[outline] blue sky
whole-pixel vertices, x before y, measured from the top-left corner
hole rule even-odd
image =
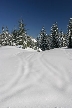
[[[46,31],[49,35],[50,33],[50,29],[53,23],[56,21],[58,22],[59,30],[61,30],[62,29],[65,33],[67,29],[67,25],[70,17],[72,17],[72,1],[70,0],[0,0],[0,33],[2,30],[2,26],[8,26],[10,33],[14,27],[15,25],[17,28],[18,24],[18,21],[21,17],[21,15],[23,19],[25,24],[26,24],[26,29],[30,29],[26,32],[30,35],[34,37],[38,37],[37,36],[40,32],[40,31],[42,28],[42,26],[45,26]]]

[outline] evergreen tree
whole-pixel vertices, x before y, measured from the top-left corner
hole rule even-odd
[[[19,43],[19,45],[23,45],[23,48],[28,47],[26,45],[27,41],[27,37],[25,27],[25,23],[24,25],[23,20],[21,20],[19,21],[19,25],[18,29],[19,27],[18,33],[17,40]]]
[[[72,48],[72,19],[71,17],[69,21],[68,28],[67,39],[68,39],[67,42],[68,48]]]
[[[47,39],[47,50],[50,50],[50,36],[48,34]]]
[[[17,32],[16,27],[12,32],[12,43],[13,45],[17,45],[17,36],[18,30]]]
[[[9,35],[10,37],[8,27],[6,25],[5,36],[6,45],[11,45],[9,43],[10,39]]]
[[[38,34],[36,41],[37,39],[37,47],[39,50],[40,46],[40,36]]]
[[[59,47],[62,47],[63,45],[63,34],[62,29],[59,33],[58,38]]]
[[[5,31],[4,27],[2,27],[2,31],[1,38],[1,45],[4,46],[6,45],[6,36],[5,38],[6,34],[5,36]]]
[[[56,21],[54,25],[53,23],[53,26],[51,28],[51,48],[58,48],[59,47],[58,36],[58,26]]]
[[[65,40],[65,35],[62,30],[59,32],[58,42],[59,40],[59,47],[64,47],[66,43]]]
[[[42,51],[44,51],[48,49],[48,44],[47,39],[47,35],[44,27],[43,27],[40,34],[40,38],[39,45]]]
[[[31,45],[32,41],[30,36],[28,34],[27,37],[27,47],[31,47]]]
[[[2,43],[1,33],[0,34],[0,47]]]
[[[8,45],[12,45],[12,38],[11,34],[10,34],[7,26],[6,25],[6,30],[3,26],[2,29],[1,40],[1,44],[5,46]]]

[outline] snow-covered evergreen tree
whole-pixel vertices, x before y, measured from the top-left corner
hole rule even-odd
[[[28,34],[27,37],[27,47],[30,47],[31,45],[31,41],[32,43],[31,38]]]
[[[67,37],[67,46],[70,48],[72,48],[72,18],[70,18],[68,26]]]
[[[8,40],[8,45],[11,46],[12,46],[12,34],[9,33]]]
[[[37,42],[37,47],[39,50],[40,46],[40,36],[38,35],[36,40]]]
[[[19,23],[19,27],[17,28],[19,28],[18,32],[17,41],[19,44],[19,45],[23,45],[23,48],[26,48],[27,46],[27,36],[25,28],[25,23],[24,25],[23,20],[20,20]]]
[[[56,21],[54,25],[53,23],[53,26],[51,28],[51,48],[58,48],[59,47],[58,38],[58,26]]]
[[[5,35],[6,41],[6,45],[11,45],[11,36],[9,32],[8,27],[6,25]]]
[[[47,37],[46,31],[44,27],[43,27],[41,31],[40,35],[39,39],[40,37],[39,43],[39,47],[40,47],[42,51],[49,49]]]
[[[59,33],[58,39],[59,45],[59,47],[65,47],[66,45],[66,35],[63,33],[62,29]]]
[[[10,35],[7,25],[5,30],[5,27],[2,27],[2,32],[0,36],[0,43],[2,46],[11,45],[12,45],[12,38],[11,33]]]
[[[59,33],[58,38],[59,47],[62,47],[63,45],[63,34],[62,29]]]
[[[6,40],[7,40],[5,31],[4,27],[2,27],[2,31],[1,38],[1,45],[4,46],[6,45]]]
[[[16,28],[12,31],[12,45],[17,45],[17,34],[18,32]]]
[[[48,35],[47,38],[47,49],[50,50],[50,46],[51,42],[50,39],[50,35]]]
[[[2,43],[1,33],[0,34],[0,48]]]

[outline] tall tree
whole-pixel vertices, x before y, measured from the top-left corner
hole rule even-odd
[[[68,26],[67,37],[68,41],[67,39],[67,44],[69,48],[72,48],[72,18],[70,18]]]
[[[37,47],[39,50],[40,46],[40,36],[38,34],[36,41],[37,39]]]
[[[19,45],[23,45],[23,48],[28,47],[26,46],[27,44],[27,35],[25,27],[25,25],[22,19],[19,21],[18,29],[19,27],[18,33],[17,40],[19,44]]]
[[[40,38],[39,45],[42,51],[44,51],[48,49],[48,44],[46,31],[44,27],[43,27],[40,34]]]
[[[54,25],[53,23],[53,26],[51,28],[51,48],[58,48],[59,47],[58,38],[58,32],[59,34],[58,30],[58,26],[56,21]]]
[[[6,28],[5,33],[6,45],[9,45],[9,31],[7,25]]]
[[[63,32],[62,29],[59,33],[58,39],[59,43],[59,47],[65,47],[66,45],[66,36]]]
[[[2,31],[1,38],[1,45],[4,46],[6,45],[6,38],[5,33],[5,29],[6,28],[2,27]]]
[[[12,32],[12,43],[13,45],[17,45],[17,34],[18,32],[16,28],[14,28],[14,30]]]
[[[0,47],[2,43],[1,33],[0,34]]]

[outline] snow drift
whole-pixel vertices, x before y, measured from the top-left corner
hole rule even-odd
[[[38,52],[31,49],[31,51],[29,48],[27,49],[26,50],[14,47],[1,47],[0,50],[0,108],[40,108],[72,108],[72,49],[62,48],[50,50],[42,52]]]

